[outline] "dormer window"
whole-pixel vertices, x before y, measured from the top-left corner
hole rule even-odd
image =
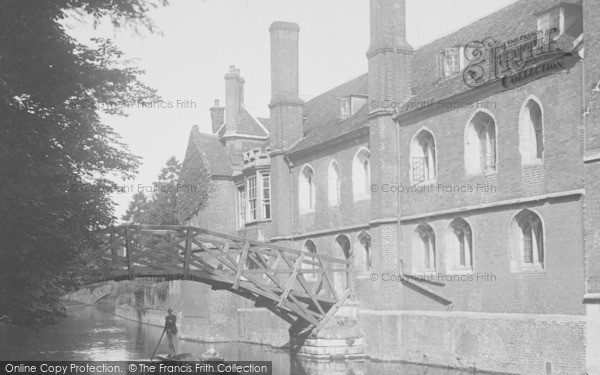
[[[539,33],[547,34],[552,33],[554,38],[559,36],[563,34],[564,28],[564,11],[562,7],[556,7],[542,13],[538,15],[537,24],[537,28]],[[558,32],[551,32],[553,30],[558,30]]]
[[[368,98],[367,96],[358,94],[350,94],[349,96],[343,97],[339,99],[340,107],[340,117],[342,120],[350,117],[354,115],[364,104]]]
[[[460,49],[457,47],[450,48],[446,48],[444,51],[444,76],[449,77],[459,73],[460,71]]]
[[[454,46],[452,47],[446,48],[442,51],[436,56],[437,60],[436,62],[437,64],[438,76],[441,78],[448,78],[456,75],[460,73],[466,66],[467,62],[464,55],[464,47],[458,46]]]
[[[340,118],[343,119],[349,118],[351,115],[351,102],[350,97],[344,97],[339,99],[340,105]]]

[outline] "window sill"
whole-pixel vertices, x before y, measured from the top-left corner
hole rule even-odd
[[[473,269],[469,268],[454,268],[446,270],[446,271],[448,275],[467,275],[472,274],[474,273]]]
[[[489,171],[468,172],[467,173],[467,178],[471,178],[484,177],[498,174],[497,168],[493,170]]]
[[[311,209],[300,209],[299,212],[300,215],[305,215],[310,214],[315,212],[315,209],[313,208]]]
[[[510,271],[513,273],[519,273],[538,272],[545,272],[545,268],[543,268],[542,264],[538,263],[536,264],[520,264],[515,267]]]
[[[523,161],[521,165],[525,167],[541,165],[543,164],[543,159],[541,159],[537,158],[523,163]]]
[[[436,178],[431,180],[423,181],[415,184],[411,182],[413,187],[419,187],[432,186],[436,184],[437,182]]]
[[[363,196],[359,196],[354,198],[353,201],[354,202],[358,202],[367,200],[371,198],[371,196],[369,195],[365,195]]]
[[[452,74],[447,75],[444,73],[442,74],[443,76],[440,81],[447,81],[462,76],[461,74],[464,70],[465,69],[461,69],[461,70],[457,72],[453,72]]]
[[[246,226],[260,223],[265,222],[269,222],[271,221],[270,217],[269,219],[259,219],[251,221],[246,222],[244,225],[244,227]],[[243,228],[243,227],[241,228],[242,230]]]
[[[357,272],[354,277],[358,280],[371,280],[371,278],[370,277],[372,272],[370,270],[368,271],[362,270],[360,271],[354,271]]]
[[[413,270],[411,276],[419,277],[430,276],[434,276],[438,274],[437,270],[433,270],[429,269],[430,270]]]

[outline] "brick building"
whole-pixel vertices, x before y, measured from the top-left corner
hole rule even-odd
[[[226,75],[226,107],[211,107],[213,134],[203,134],[193,127],[187,154],[200,152],[217,188],[212,192],[208,207],[190,222],[194,225],[353,260],[354,278],[335,280],[336,286],[353,288],[367,356],[382,360],[396,360],[502,372],[534,374],[600,372],[600,3],[592,0],[521,0],[415,50],[405,41],[405,0],[370,0],[371,42],[367,52],[368,72],[304,103],[299,97],[298,56],[298,25],[279,21],[271,24],[272,90],[269,119],[254,118],[243,105],[244,80],[233,66]],[[398,281],[400,275],[412,275],[413,279]]]

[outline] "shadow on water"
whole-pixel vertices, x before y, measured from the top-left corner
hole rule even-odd
[[[156,346],[161,334],[161,328],[141,324],[114,316],[112,306],[106,305],[99,306],[75,308],[70,311],[71,316],[54,326],[46,327],[37,332],[13,327],[6,327],[0,331],[0,360],[49,360],[108,361],[143,360],[148,359]],[[367,361],[345,361],[335,362],[300,359],[292,356],[286,351],[258,345],[239,343],[204,343],[180,340],[180,351],[192,353],[196,358],[212,346],[228,360],[273,361],[273,375],[315,375],[319,374],[370,375],[414,374],[443,375],[462,375],[476,373],[416,365]],[[157,353],[167,353],[167,344],[165,338],[160,343]]]

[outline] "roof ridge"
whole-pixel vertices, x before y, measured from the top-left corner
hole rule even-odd
[[[513,0],[512,2],[506,5],[501,6],[489,13],[481,17],[474,17],[472,18],[461,26],[459,26],[454,29],[432,39],[415,47],[415,51],[434,43],[451,35],[459,31],[472,25],[477,22],[493,15],[505,9],[514,5],[519,2],[524,2],[528,0]]]

